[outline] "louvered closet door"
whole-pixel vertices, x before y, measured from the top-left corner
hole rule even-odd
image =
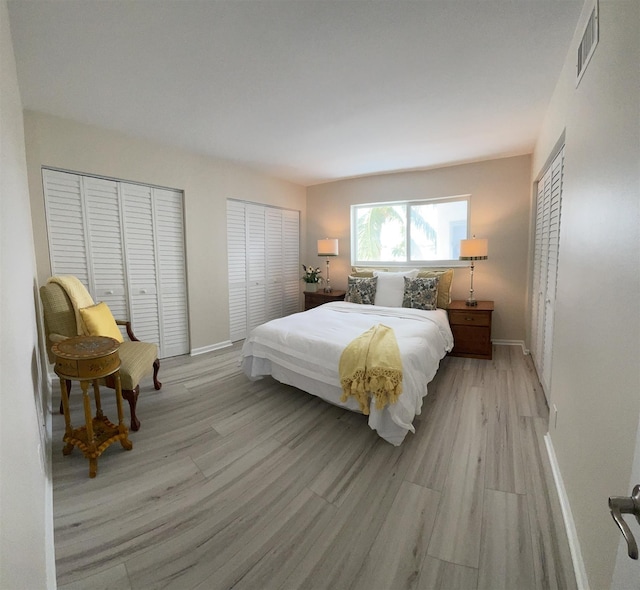
[[[126,272],[124,264],[124,254],[118,182],[88,177],[82,177],[84,191],[91,269],[90,291],[96,302],[105,301],[116,319],[127,319],[129,315],[126,287]]]
[[[161,356],[165,356],[161,346],[157,279],[158,273],[153,217],[152,188],[146,186],[121,183],[123,206],[124,227],[126,236],[126,259],[130,299],[131,321],[137,338],[144,341],[155,343],[161,348]]]
[[[299,311],[300,304],[299,239],[299,212],[279,209],[260,205],[227,200],[227,237],[229,296],[230,340],[236,341],[246,337],[250,330],[266,321]]]
[[[244,204],[231,200],[227,200],[227,238],[228,260],[229,304],[230,338],[233,342],[245,338],[247,334],[247,282],[245,208]]]
[[[265,259],[267,271],[266,302],[266,321],[281,317],[283,314],[283,282],[284,274],[283,247],[282,230],[283,232],[282,211],[278,209],[268,208],[265,211],[266,259]]]
[[[52,274],[71,274],[77,276],[87,288],[96,302],[105,301],[117,319],[131,319],[136,336],[142,340],[158,344],[161,357],[188,353],[189,347],[182,192],[126,183],[63,172],[42,170]]]
[[[288,315],[300,311],[300,283],[301,269],[299,259],[299,211],[282,210],[283,260],[283,315]]]
[[[563,164],[564,151],[562,149],[539,181],[536,208],[536,225],[534,251],[532,313],[532,324],[531,328],[532,340],[531,350],[535,366],[545,394],[548,395],[551,382],[552,349],[559,250]]]
[[[536,228],[534,254],[534,287],[532,323],[532,353],[539,375],[542,375],[542,365],[544,346],[544,303],[546,287],[546,263],[548,256],[547,246],[548,240],[545,236],[548,230],[545,218],[545,211],[548,206],[550,191],[550,173],[545,173],[538,184],[538,189],[536,211]]]
[[[52,275],[58,275],[67,274],[75,276],[90,290],[88,241],[85,232],[85,225],[84,208],[82,196],[82,176],[49,170],[43,170],[43,182],[45,197],[45,206]]]
[[[153,198],[157,251],[160,317],[160,330],[163,358],[185,354],[189,351],[189,344],[186,279],[183,212],[183,197],[181,192],[164,189],[153,188]]]
[[[76,276],[85,286],[96,302],[105,301],[116,318],[129,318],[124,275],[123,253],[118,187],[116,182],[62,172],[43,170],[52,275],[68,274]]]
[[[543,372],[542,381],[549,390],[551,382],[551,363],[557,282],[557,276],[559,257],[560,220],[563,171],[563,162],[564,150],[562,150],[551,166],[551,183],[549,202],[548,245],[546,290],[545,299],[544,339],[545,345],[543,355]]]
[[[245,204],[246,231],[247,275],[248,288],[247,293],[248,300],[247,321],[247,330],[249,331],[265,322],[267,317],[266,304],[266,268],[267,262],[266,255],[265,207],[255,205]]]

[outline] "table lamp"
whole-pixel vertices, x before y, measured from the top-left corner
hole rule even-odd
[[[326,238],[317,240],[317,256],[326,256],[326,280],[324,292],[330,293],[332,290],[330,283],[329,272],[329,257],[338,256],[339,253],[338,238]]]
[[[474,297],[473,281],[474,267],[474,262],[477,260],[486,260],[488,257],[488,239],[476,239],[474,235],[472,239],[460,240],[460,253],[459,260],[471,260],[470,273],[470,295],[466,302],[466,306],[477,306],[477,302]]]

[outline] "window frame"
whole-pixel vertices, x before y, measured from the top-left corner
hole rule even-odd
[[[422,268],[461,267],[468,264],[457,259],[423,260],[411,260],[409,246],[411,238],[411,227],[409,211],[410,206],[429,205],[452,202],[466,202],[467,213],[466,218],[466,238],[470,237],[471,197],[470,193],[454,196],[392,201],[385,201],[355,204],[350,206],[351,256],[351,265],[359,267],[408,268],[417,266]],[[401,261],[384,261],[360,260],[356,259],[357,249],[357,211],[363,208],[380,207],[383,206],[404,207],[405,211],[406,237],[406,259]]]

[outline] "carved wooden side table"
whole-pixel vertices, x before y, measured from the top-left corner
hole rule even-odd
[[[98,336],[78,336],[64,340],[53,345],[52,351],[56,359],[54,370],[60,379],[62,402],[65,420],[65,431],[63,442],[67,443],[62,452],[68,456],[76,445],[90,461],[89,475],[92,479],[97,474],[97,459],[105,449],[118,440],[125,450],[130,450],[132,446],[123,417],[121,384],[119,371],[120,363],[118,352],[120,344],[113,338]],[[113,425],[102,412],[98,379],[113,375],[115,387],[118,417],[118,425]],[[73,429],[71,421],[66,380],[79,380],[82,389],[85,419],[85,426]],[[96,415],[92,418],[90,397],[87,389],[92,381],[96,408]]]

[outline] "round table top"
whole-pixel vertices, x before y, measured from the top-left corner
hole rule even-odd
[[[111,354],[119,349],[120,344],[115,338],[100,336],[75,336],[59,342],[52,346],[52,351],[57,357],[76,360],[81,359],[90,359],[97,358]]]

